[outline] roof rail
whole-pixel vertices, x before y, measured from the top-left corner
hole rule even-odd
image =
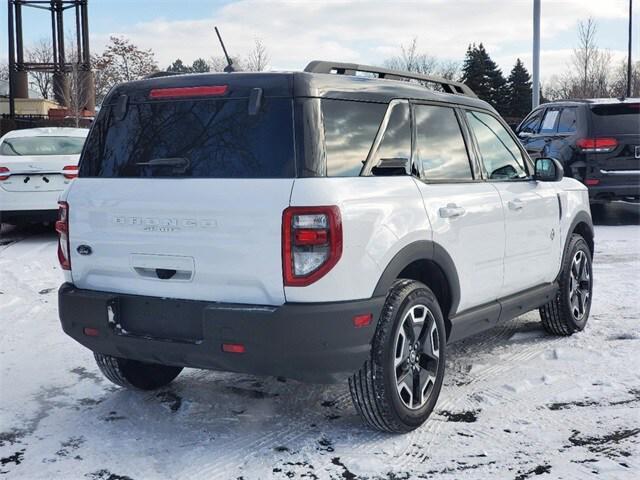
[[[358,72],[372,73],[377,74],[378,78],[396,80],[410,79],[439,85],[446,93],[477,97],[473,90],[464,83],[412,72],[388,69],[380,67],[347,63],[315,60],[309,63],[303,71],[313,73],[324,73],[328,74],[332,73],[340,75],[354,75]]]

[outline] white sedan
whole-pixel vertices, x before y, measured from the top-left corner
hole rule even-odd
[[[23,223],[37,221],[54,221],[57,216],[57,202],[60,194],[77,175],[79,157],[89,129],[73,128],[35,128],[31,129],[13,130],[0,138],[0,218],[3,223]]]

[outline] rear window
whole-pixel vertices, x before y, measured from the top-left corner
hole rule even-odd
[[[327,163],[327,177],[351,177],[359,175],[373,143],[387,108],[386,104],[369,103],[322,99],[322,112],[325,135],[325,143]]]
[[[81,153],[85,141],[85,137],[64,137],[42,136],[40,137],[15,137],[5,139],[0,146],[0,155],[7,156],[28,156],[69,155],[77,155]]]
[[[593,136],[628,134],[640,135],[640,103],[629,104],[597,105],[591,107],[593,127]]]
[[[288,98],[263,98],[258,114],[249,115],[248,99],[210,99],[167,101],[153,101],[130,104],[123,118],[118,119],[113,111],[116,107],[109,106],[102,111],[91,132],[80,165],[80,176],[87,177],[253,178],[291,178],[295,176],[292,99]]]

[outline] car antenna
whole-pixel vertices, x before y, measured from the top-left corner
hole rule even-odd
[[[225,46],[218,29],[215,25],[214,28],[222,48],[227,61],[227,65],[224,69],[225,72],[230,73],[235,72],[236,70],[231,59],[228,54]]]

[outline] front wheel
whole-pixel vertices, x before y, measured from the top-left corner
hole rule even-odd
[[[422,425],[433,411],[442,386],[444,374],[446,334],[442,312],[434,293],[422,283],[411,280],[397,280],[389,291],[379,320],[372,344],[371,355],[360,370],[349,379],[349,385],[354,405],[365,422],[375,429],[395,433],[408,432]]]
[[[179,375],[183,368],[163,365],[146,363],[134,360],[125,359],[97,353],[94,353],[95,360],[99,368],[105,377],[115,384],[123,387],[144,390],[152,390],[160,388],[167,385],[171,382]]]
[[[584,329],[588,320],[591,306],[593,285],[592,276],[592,258],[590,249],[582,236],[575,234],[570,237],[558,282],[559,286],[556,298],[540,308],[539,310],[543,326],[550,333],[557,335],[568,336]]]

